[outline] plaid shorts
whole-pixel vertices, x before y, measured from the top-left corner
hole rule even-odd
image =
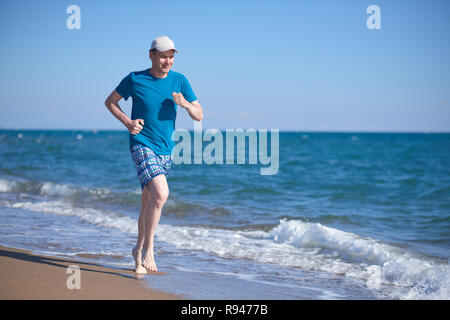
[[[143,190],[146,185],[151,179],[160,174],[168,175],[172,162],[172,155],[160,155],[156,154],[149,148],[145,146],[139,144],[130,148],[131,156],[136,165],[137,172],[140,185]]]

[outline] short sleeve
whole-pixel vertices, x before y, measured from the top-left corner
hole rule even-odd
[[[190,85],[190,84],[185,76],[183,76],[181,81],[181,92],[186,100],[189,102],[193,102],[193,101],[197,100],[197,98],[195,94]]]
[[[132,73],[130,73],[123,79],[122,80],[116,88],[115,90],[126,100],[132,95],[132,83],[133,85],[132,77]]]

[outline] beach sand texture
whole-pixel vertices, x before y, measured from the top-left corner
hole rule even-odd
[[[29,251],[0,246],[0,264],[1,268],[0,277],[0,299],[6,300],[13,299],[38,299],[49,300],[60,299],[65,300],[69,299],[82,300],[141,300],[145,299],[154,300],[171,300],[180,299],[178,296],[160,291],[154,290],[144,285],[143,279],[138,279],[132,269],[122,269],[100,265],[94,263],[35,254]],[[74,283],[68,278],[76,274],[72,272],[67,274],[68,267],[72,265],[78,266],[80,271],[79,276],[80,289],[69,289],[67,285],[68,279],[70,283]],[[164,276],[161,272],[145,275],[145,277]]]

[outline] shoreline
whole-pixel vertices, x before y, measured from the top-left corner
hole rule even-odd
[[[158,272],[138,277],[132,269],[122,269],[105,265],[73,259],[48,256],[34,253],[30,251],[0,245],[0,263],[1,267],[0,278],[0,299],[5,300],[178,300],[182,298],[174,294],[153,289],[149,287],[145,278],[163,276],[164,272]],[[68,284],[80,283],[80,289],[75,288],[69,289]],[[79,272],[68,267],[74,265],[79,267]],[[77,273],[79,277],[75,278]]]

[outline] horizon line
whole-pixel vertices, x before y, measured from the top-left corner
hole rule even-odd
[[[217,129],[221,131],[225,131],[227,129],[240,129],[244,130],[253,129],[258,130],[262,129],[273,130],[279,130],[279,132],[306,133],[373,133],[406,133],[437,134],[449,134],[450,131],[428,130],[356,130],[320,129],[293,129],[261,128],[206,128],[201,131],[204,131],[210,129]],[[0,130],[7,131],[73,131],[88,131],[92,132],[107,131],[118,131],[129,132],[125,129],[103,128],[102,129],[96,128],[30,128],[10,128],[0,127]],[[194,129],[188,129],[188,131],[194,131]],[[184,129],[182,128],[178,128],[174,130],[180,129]]]

